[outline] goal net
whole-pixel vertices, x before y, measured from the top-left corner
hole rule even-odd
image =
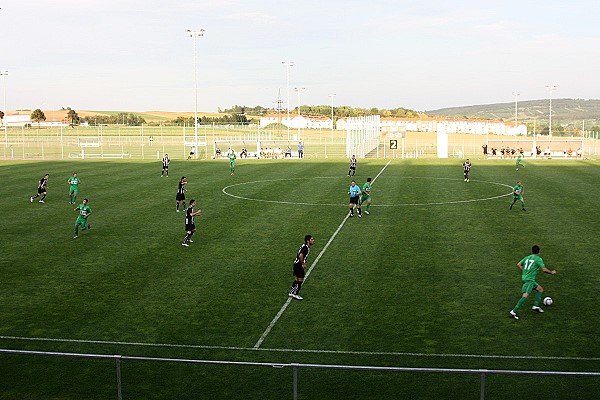
[[[363,158],[372,151],[378,148],[380,137],[380,115],[373,115],[375,116],[355,117],[351,117],[347,119],[346,124],[347,141],[346,142],[346,154],[349,159],[353,155],[359,158]]]

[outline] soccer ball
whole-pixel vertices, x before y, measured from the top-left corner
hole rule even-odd
[[[551,306],[553,303],[553,299],[550,297],[545,297],[543,300],[543,304],[547,306]]]

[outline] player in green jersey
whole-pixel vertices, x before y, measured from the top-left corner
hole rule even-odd
[[[372,178],[368,177],[365,183],[362,188],[362,190],[360,202],[361,205],[365,203],[367,204],[365,210],[365,212],[368,216],[371,203],[371,184]]]
[[[88,205],[88,200],[86,197],[81,204],[73,209],[79,214],[76,221],[75,226],[75,234],[74,239],[79,238],[78,234],[79,226],[81,226],[83,230],[90,229],[91,227],[88,221],[88,216],[92,213],[91,209]]]
[[[521,180],[519,180],[516,185],[516,186],[513,187],[513,201],[509,208],[511,211],[513,207],[513,206],[517,201],[521,201],[522,211],[526,211],[523,196],[524,191],[524,187]]]
[[[71,178],[68,179],[69,189],[69,203],[71,204],[75,204],[76,202],[76,198],[78,193],[78,189],[80,182],[80,178],[77,177],[77,173],[73,173]]]
[[[231,176],[234,176],[235,169],[235,165],[236,155],[235,153],[231,148],[228,154],[229,160],[230,172]]]
[[[519,169],[519,167],[525,168],[524,164],[522,162],[523,153],[519,151],[518,156],[517,154],[516,165],[516,171],[520,170]]]
[[[531,309],[542,314],[544,310],[539,306],[544,290],[535,280],[537,274],[540,270],[548,274],[555,275],[557,270],[550,270],[546,268],[542,259],[539,255],[540,251],[540,247],[537,245],[532,246],[532,254],[523,258],[516,266],[522,271],[522,296],[516,304],[514,308],[510,311],[510,315],[515,319],[519,319],[517,312],[524,304],[532,291],[536,291],[533,308]]]

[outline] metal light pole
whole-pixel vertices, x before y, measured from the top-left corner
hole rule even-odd
[[[300,120],[301,116],[300,107],[300,95],[301,91],[303,91],[307,88],[301,87],[296,87],[293,89],[297,92],[298,104],[298,139],[300,139]]]
[[[557,85],[552,84],[554,85],[546,85],[546,89],[549,90],[550,95],[549,96],[549,135],[551,138],[552,134],[552,92],[557,89]]]
[[[328,95],[331,99],[331,118],[332,122],[331,129],[331,133],[332,145],[334,142],[334,96],[335,98],[336,94],[328,94]]]
[[[294,62],[285,62],[285,61],[281,64],[286,67],[287,85],[287,124],[288,138],[288,142],[290,139],[290,89],[289,74],[289,70],[294,64]]]
[[[517,131],[518,121],[518,96],[521,94],[516,91],[512,93],[515,97],[515,135]]]
[[[197,83],[196,60],[196,38],[204,36],[205,29],[201,29],[197,31],[193,31],[189,29],[186,30],[188,36],[192,37],[193,41],[193,58],[194,80],[194,93],[195,97],[194,116],[194,121],[195,143],[195,158],[198,159],[198,119],[197,114],[198,104]]]
[[[6,87],[5,78],[8,74],[8,71],[4,70],[5,71],[0,71],[0,75],[2,76],[3,80],[3,107],[4,107],[3,111],[4,113],[3,122],[5,133],[5,148],[9,147],[8,146],[7,131],[6,119],[4,118],[7,116],[6,101]]]

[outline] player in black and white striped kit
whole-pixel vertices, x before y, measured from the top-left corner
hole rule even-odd
[[[464,175],[464,180],[465,182],[469,182],[469,174],[471,167],[471,163],[469,159],[468,159],[463,163]]]
[[[357,162],[355,155],[352,155],[352,157],[350,161],[349,169],[348,173],[348,177],[356,175],[355,174],[355,173]]]
[[[39,203],[44,203],[44,199],[46,198],[47,192],[47,186],[49,178],[49,174],[45,174],[38,182],[37,194],[31,197],[30,198],[30,202],[33,202],[36,197],[42,196],[40,200],[39,199]]]
[[[162,167],[161,178],[166,172],[166,177],[170,176],[169,175],[168,169],[169,167],[170,160],[167,153],[166,155],[166,152],[162,160]]]
[[[186,207],[185,194],[185,185],[187,182],[186,176],[182,176],[179,183],[178,184],[178,190],[176,196],[176,212],[180,212],[179,207],[181,201],[183,204],[183,209],[184,211]]]
[[[182,242],[182,246],[188,247],[190,242],[194,242],[190,239],[195,232],[194,216],[201,216],[201,210],[195,211],[193,209],[196,204],[196,202],[193,198],[190,202],[189,206],[186,210],[185,226],[186,234]]]
[[[304,244],[302,244],[298,252],[293,264],[293,274],[295,278],[289,293],[289,297],[292,297],[298,300],[302,300],[303,299],[299,294],[305,275],[305,271],[307,267],[307,262],[310,251],[310,248],[315,242],[314,238],[310,235],[306,235],[304,239]]]

